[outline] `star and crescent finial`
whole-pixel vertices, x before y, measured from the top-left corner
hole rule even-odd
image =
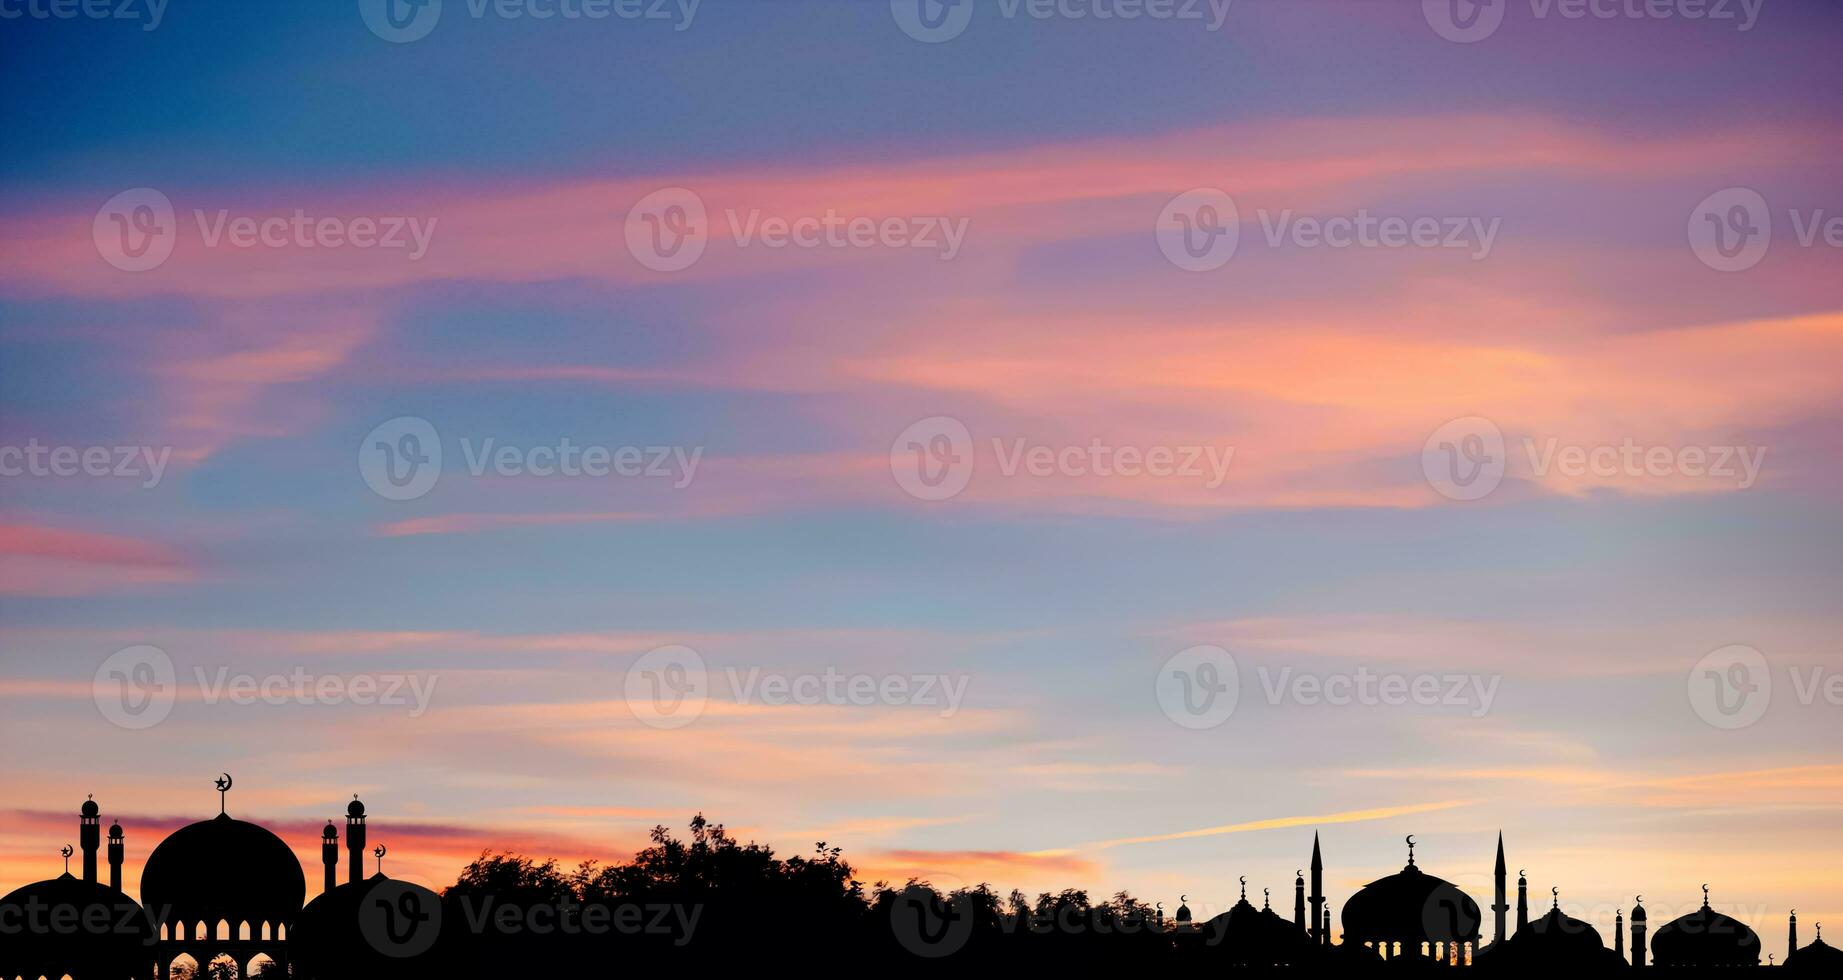
[[[68,844],[61,848],[60,852],[64,860],[65,874],[69,874],[69,860],[75,850]]]
[[[220,815],[225,815],[226,811],[225,797],[234,784],[232,777],[226,772],[221,774],[220,778],[214,781],[214,785],[220,793]]]
[[[387,848],[381,842],[373,850],[373,857],[377,860],[378,868],[378,873],[382,875],[382,865],[383,859],[387,853]]]

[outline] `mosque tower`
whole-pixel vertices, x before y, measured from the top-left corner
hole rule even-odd
[[[330,892],[337,886],[338,840],[338,831],[330,819],[323,830],[322,845],[322,857],[324,869],[324,892]]]
[[[1645,967],[1646,951],[1647,914],[1642,904],[1642,896],[1639,896],[1631,920],[1631,946],[1632,966],[1637,967]]]
[[[1616,910],[1615,926],[1613,932],[1615,945],[1614,950],[1615,956],[1622,961],[1625,959],[1624,919],[1622,910]]]
[[[348,820],[347,827],[347,847],[349,854],[349,879],[352,884],[359,884],[363,879],[364,848],[366,840],[365,817],[365,807],[355,794],[353,800],[347,807]]]
[[[1295,887],[1295,897],[1294,920],[1295,926],[1303,933],[1309,934],[1305,918],[1305,886],[1303,877],[1296,872]]]
[[[125,840],[123,830],[118,821],[112,824],[108,834],[108,860],[110,868],[110,887],[117,891],[121,891],[122,877],[122,869],[125,853]]]
[[[1527,895],[1527,878],[1520,868],[1518,883],[1517,914],[1517,930],[1520,935],[1529,926]]]
[[[83,803],[80,813],[80,843],[83,854],[83,882],[90,884],[98,883],[98,854],[100,846],[99,808],[91,796]]]
[[[1795,912],[1795,908],[1789,913],[1788,934],[1788,959],[1791,952],[1798,949],[1797,921]]]
[[[1497,848],[1495,871],[1495,901],[1492,907],[1494,914],[1494,943],[1503,943],[1508,939],[1506,928],[1506,914],[1508,910],[1507,897],[1507,871],[1502,834],[1500,830]]]
[[[1311,874],[1311,893],[1309,901],[1312,911],[1312,921],[1314,925],[1314,941],[1321,945],[1329,944],[1329,911],[1324,908],[1325,901],[1322,887],[1323,867],[1318,836],[1315,832],[1310,868]]]

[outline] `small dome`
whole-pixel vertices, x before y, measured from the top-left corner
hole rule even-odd
[[[353,800],[347,807],[346,812],[349,817],[364,817],[366,812],[363,803],[355,796]]]
[[[1660,926],[1651,942],[1653,958],[1657,966],[1757,966],[1760,959],[1761,943],[1756,933],[1744,923],[1711,909],[1706,903],[1699,909]]]
[[[6,941],[0,944],[0,976],[140,976],[144,968],[143,959],[155,933],[144,910],[129,897],[102,884],[85,882],[66,873],[57,878],[27,885],[0,899],[0,922],[15,926],[6,930]],[[34,922],[62,922],[77,929],[75,936],[41,924],[34,929]]]
[[[338,977],[343,980],[443,974],[437,963],[449,954],[461,916],[444,916],[440,897],[425,887],[376,874],[360,882],[341,885],[319,896],[302,909],[288,938],[295,969],[306,977]]]
[[[108,835],[111,840],[122,840],[124,837],[124,831],[118,821],[111,824]]]
[[[1643,906],[1640,904],[1633,907],[1630,919],[1633,923],[1642,923],[1647,921],[1647,913]]]
[[[1824,943],[1820,935],[1814,942],[1791,953],[1783,965],[1787,967],[1826,973],[1832,976],[1843,975],[1843,951]]]
[[[1193,921],[1193,913],[1187,904],[1180,904],[1176,914],[1176,921],[1179,923],[1187,923]]]
[[[88,799],[82,804],[81,811],[81,815],[86,818],[94,818],[99,816],[100,811],[99,806],[95,803],[93,799]]]
[[[337,840],[338,832],[333,822],[329,821],[323,830],[323,839],[328,840]]]
[[[143,871],[141,890],[144,905],[161,911],[168,921],[290,922],[300,910],[306,891],[301,863],[286,843],[263,827],[224,815],[180,828],[160,843],[148,857]]]

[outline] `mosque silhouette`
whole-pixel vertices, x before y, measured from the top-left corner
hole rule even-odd
[[[116,822],[107,831],[108,884],[100,882],[101,808],[90,798],[78,809],[82,878],[68,871],[74,848],[63,847],[64,874],[19,888],[0,900],[0,980],[41,978],[167,980],[182,964],[195,970],[228,957],[240,978],[262,974],[314,978],[435,975],[434,958],[462,925],[461,916],[439,914],[442,897],[420,886],[387,878],[380,870],[385,847],[372,849],[373,873],[366,876],[367,813],[357,796],[346,806],[346,881],[339,882],[340,830],[329,821],[320,839],[324,875],[320,895],[305,903],[306,882],[294,851],[275,833],[227,814],[231,777],[219,778],[220,814],[182,827],[161,841],[145,859],[139,903],[121,891],[127,832]],[[1315,834],[1308,878],[1297,872],[1291,920],[1273,911],[1268,894],[1255,909],[1242,878],[1240,901],[1214,918],[1197,922],[1185,897],[1170,923],[1159,912],[1149,932],[1178,962],[1205,963],[1253,972],[1316,969],[1378,973],[1455,968],[1507,973],[1615,973],[1639,968],[1674,974],[1761,965],[1761,941],[1749,925],[1712,909],[1706,884],[1700,907],[1649,932],[1641,895],[1628,916],[1619,910],[1611,949],[1592,925],[1563,913],[1556,888],[1548,912],[1531,919],[1527,877],[1517,873],[1514,932],[1510,927],[1507,865],[1502,834],[1498,835],[1491,943],[1481,945],[1483,918],[1479,905],[1452,883],[1425,871],[1416,863],[1412,834],[1403,870],[1365,884],[1343,904],[1338,942],[1333,942],[1332,909],[1323,888],[1324,862]],[[1788,968],[1843,977],[1843,953],[1817,938],[1800,948],[1795,909],[1788,919]]]

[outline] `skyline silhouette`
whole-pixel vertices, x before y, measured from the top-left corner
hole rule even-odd
[[[138,903],[121,889],[128,831],[117,819],[108,830],[108,878],[100,876],[103,808],[91,796],[77,809],[81,875],[70,873],[71,845],[62,847],[63,874],[7,890],[0,903],[0,976],[171,980],[226,961],[245,977],[272,970],[308,978],[384,976],[406,968],[445,972],[491,961],[503,967],[530,956],[579,957],[624,952],[709,963],[747,960],[737,944],[767,941],[776,930],[842,928],[837,949],[897,954],[897,970],[946,960],[992,969],[1023,953],[992,942],[1036,936],[1124,964],[1136,957],[1255,970],[1336,969],[1347,972],[1468,968],[1511,974],[1681,972],[1771,966],[1755,928],[1714,908],[1706,883],[1698,907],[1652,928],[1641,894],[1619,912],[1613,942],[1562,909],[1559,885],[1550,887],[1550,909],[1533,908],[1526,871],[1516,872],[1513,909],[1504,836],[1497,837],[1488,933],[1479,902],[1417,862],[1415,834],[1405,835],[1406,865],[1343,896],[1327,891],[1320,837],[1313,833],[1309,864],[1295,872],[1290,917],[1272,909],[1272,888],[1261,886],[1261,908],[1251,905],[1247,875],[1233,906],[1205,919],[1190,908],[1188,893],[1167,920],[1164,901],[1149,903],[1120,892],[1103,905],[1091,905],[1084,891],[1042,892],[1033,906],[1015,889],[1004,905],[989,884],[940,892],[924,881],[862,883],[837,847],[817,842],[811,857],[777,861],[771,847],[738,841],[700,814],[690,821],[690,849],[660,825],[631,863],[560,871],[554,860],[485,849],[440,892],[385,874],[386,843],[369,849],[371,815],[357,794],[345,807],[344,831],[329,819],[320,836],[321,885],[311,899],[295,851],[272,831],[229,815],[233,777],[225,772],[216,780],[218,815],[185,825],[156,843],[146,858]],[[1820,922],[1801,946],[1795,909],[1786,912],[1788,968],[1834,972],[1843,954],[1822,939]],[[775,911],[772,931],[760,905],[771,881],[818,891]],[[1036,947],[1032,955],[1071,954],[1053,945]],[[757,873],[740,873],[737,860],[757,861]]]

